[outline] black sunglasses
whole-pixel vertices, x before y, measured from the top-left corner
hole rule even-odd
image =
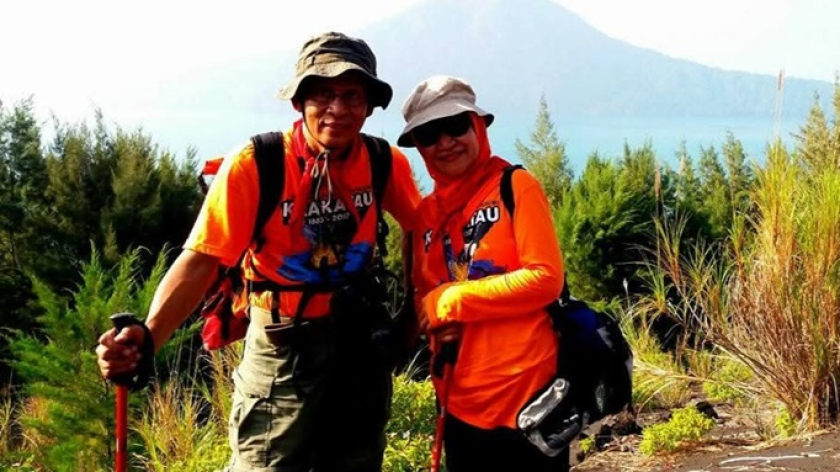
[[[440,137],[444,133],[453,138],[457,138],[467,133],[472,128],[472,122],[469,113],[463,113],[435,120],[419,126],[410,132],[418,146],[426,147],[431,146],[437,143]]]

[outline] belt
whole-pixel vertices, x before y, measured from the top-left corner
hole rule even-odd
[[[269,340],[276,345],[289,345],[295,342],[320,341],[330,339],[336,334],[332,317],[328,316],[322,317],[301,319],[296,323],[294,317],[279,316],[279,323],[274,323],[270,311],[263,308],[251,306],[249,310],[251,322],[255,327],[264,330]]]
[[[250,321],[254,324],[260,326],[267,326],[275,324],[272,319],[271,311],[267,309],[251,305],[248,309]],[[294,317],[279,316],[279,325],[294,324]]]

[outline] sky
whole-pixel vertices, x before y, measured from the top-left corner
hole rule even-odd
[[[90,117],[95,106],[120,122],[122,97],[139,87],[150,87],[190,67],[212,66],[239,57],[298,49],[306,37],[331,28],[352,33],[375,21],[382,21],[423,0],[398,0],[238,1],[148,0],[141,2],[121,2],[110,0],[30,0],[1,2],[0,11],[0,97],[7,105],[31,94],[35,96],[36,111],[44,117],[51,112],[66,122]],[[835,22],[840,16],[840,0],[552,0],[581,15],[588,22],[610,36],[675,57],[723,68],[773,74],[784,68],[786,75],[832,81],[840,65],[840,31]],[[283,68],[278,63],[278,81]]]

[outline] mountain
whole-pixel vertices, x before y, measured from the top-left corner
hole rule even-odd
[[[417,82],[435,73],[461,76],[473,83],[481,104],[496,114],[503,126],[513,129],[510,136],[525,136],[535,116],[539,97],[545,93],[553,118],[557,120],[591,119],[625,117],[629,119],[766,119],[772,125],[777,92],[777,77],[718,69],[671,57],[608,37],[565,8],[549,0],[429,0],[359,31],[347,32],[366,39],[378,57],[379,75],[394,86],[394,100],[386,112],[376,112],[366,129],[393,139],[401,126],[400,106]],[[203,129],[195,138],[219,141],[230,133],[225,145],[211,148],[221,151],[270,124],[285,123],[294,118],[289,105],[272,99],[277,88],[291,78],[300,44],[289,44],[277,55],[253,57],[193,73],[150,87],[144,101],[164,102],[167,109],[189,109],[189,116],[216,116],[216,129]],[[826,82],[788,78],[784,88],[784,115],[801,121],[818,93],[827,105],[833,94],[833,85]],[[195,125],[184,118],[184,126]]]
[[[486,102],[495,103],[501,110],[532,109],[541,94],[545,93],[552,109],[561,115],[576,116],[766,116],[774,111],[776,77],[720,70],[683,60],[679,60],[608,37],[568,10],[548,0],[434,0],[420,5],[398,17],[376,25],[364,33],[379,55],[383,76],[393,81],[398,97],[404,97],[418,80],[434,73],[461,75],[474,83]],[[791,79],[786,82],[785,101],[794,115],[809,109],[815,90],[830,98],[831,85],[816,81]]]
[[[443,73],[461,76],[471,81],[482,94],[483,101],[494,103],[503,110],[516,109],[524,105],[531,110],[543,92],[558,113],[571,116],[752,116],[772,114],[776,96],[776,77],[718,69],[670,57],[608,37],[565,8],[549,0],[429,0],[364,30],[352,33],[367,40],[377,55],[380,73],[395,89],[395,104],[399,105],[416,83],[429,75]],[[291,75],[298,45],[290,45],[282,55],[252,58],[187,77],[170,94],[179,102],[214,107],[239,103],[257,111],[277,110],[269,97]],[[829,98],[833,87],[826,82],[790,78],[785,82],[785,102],[791,114],[800,115],[810,107],[815,92]],[[215,93],[215,86],[224,87],[225,92]]]

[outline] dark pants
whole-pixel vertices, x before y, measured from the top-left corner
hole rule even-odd
[[[569,471],[569,452],[568,448],[556,457],[548,457],[541,452],[518,431],[507,428],[500,428],[489,430],[477,428],[467,424],[449,414],[446,419],[444,438],[447,471],[452,472],[565,472]]]

